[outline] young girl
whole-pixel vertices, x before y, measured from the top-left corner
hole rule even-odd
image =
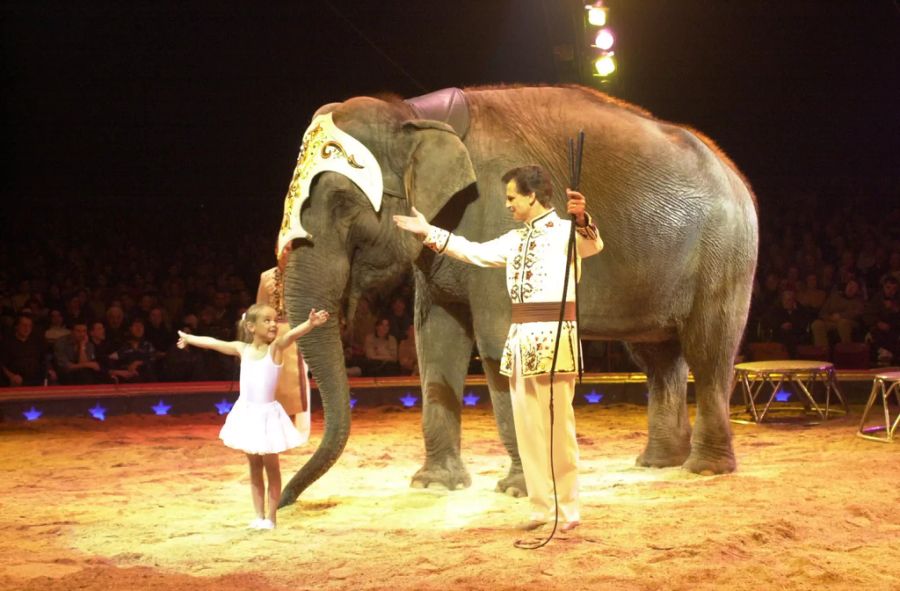
[[[328,320],[328,311],[311,310],[307,320],[277,338],[277,319],[275,310],[267,305],[254,304],[247,310],[243,324],[252,339],[249,343],[239,341],[227,342],[209,337],[197,336],[179,331],[178,347],[183,348],[188,345],[214,350],[223,354],[241,357],[240,394],[219,434],[225,445],[246,452],[249,462],[252,498],[257,518],[249,524],[252,529],[271,529],[275,528],[277,507],[281,493],[281,479],[278,453],[301,444],[302,438],[279,403],[274,399],[277,380],[282,364],[283,351],[300,337]],[[268,512],[265,506],[265,487],[263,479],[263,468],[268,480]]]

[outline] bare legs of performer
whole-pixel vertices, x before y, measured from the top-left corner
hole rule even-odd
[[[278,454],[247,454],[249,463],[252,501],[257,517],[251,524],[251,528],[258,529],[273,529],[276,524],[276,513],[281,494],[281,476]],[[266,488],[264,480],[263,471],[268,482],[268,494],[266,494]],[[266,511],[266,501],[268,501],[268,511]]]

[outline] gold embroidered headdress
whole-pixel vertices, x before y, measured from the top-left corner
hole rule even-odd
[[[283,267],[293,239],[311,237],[301,225],[300,214],[303,203],[309,196],[309,188],[314,178],[322,172],[331,171],[344,175],[364,192],[376,211],[380,210],[383,187],[381,169],[374,155],[360,142],[334,125],[331,112],[315,117],[305,133],[295,169],[285,200],[284,215],[279,234],[276,250],[279,266]]]

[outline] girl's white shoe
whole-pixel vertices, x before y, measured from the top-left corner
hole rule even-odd
[[[270,530],[275,528],[275,524],[269,519],[257,518],[250,522],[251,523],[247,526],[251,529]]]

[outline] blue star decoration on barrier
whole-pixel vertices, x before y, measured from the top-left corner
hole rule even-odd
[[[163,400],[160,399],[157,405],[151,407],[154,412],[157,416],[167,415],[169,410],[173,407],[170,405],[166,405]]]
[[[589,404],[596,404],[602,401],[604,395],[595,391],[597,390],[590,390],[592,391],[584,395],[584,397]]]
[[[463,401],[466,406],[476,406],[480,398],[478,395],[470,391],[463,397]]]
[[[408,392],[404,396],[399,399],[403,405],[403,406],[408,408],[415,406],[416,402],[418,401],[418,397],[415,396]]]
[[[36,420],[42,416],[43,412],[39,410],[33,406],[26,411],[22,413],[26,420],[31,421]]]
[[[783,390],[779,390],[775,395],[776,401],[781,402],[786,402],[791,398],[791,393],[787,392]]]
[[[217,410],[219,415],[227,414],[233,408],[233,403],[230,402],[223,398],[220,402],[215,404]]]
[[[106,417],[105,416],[107,409],[101,406],[98,402],[94,407],[89,409],[89,412],[93,418],[97,419],[101,421],[104,421]]]
[[[353,409],[354,409],[357,403],[357,399],[351,397],[349,400],[350,408]]]

